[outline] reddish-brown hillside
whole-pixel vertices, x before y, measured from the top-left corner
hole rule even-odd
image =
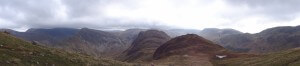
[[[161,46],[157,49],[154,55],[154,59],[158,59],[172,55],[191,54],[200,53],[213,54],[217,53],[225,49],[223,47],[216,44],[214,44],[214,43],[199,36],[194,34],[187,34],[189,35],[185,35],[177,37],[167,42]]]
[[[216,57],[217,55],[224,56],[228,55],[223,47],[216,44],[195,34],[189,34],[177,37],[176,37],[165,43],[156,50],[153,56],[153,58],[157,64],[171,65],[175,64],[176,65],[196,65],[200,64],[204,66],[212,66],[212,64],[210,61],[211,59]]]

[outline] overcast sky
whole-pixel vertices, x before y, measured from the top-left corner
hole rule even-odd
[[[193,29],[214,28],[232,28],[243,32],[247,32],[254,33],[259,32],[267,28],[278,26],[293,26],[300,25],[300,0],[0,0],[0,28],[6,28],[13,29],[21,31],[30,28],[55,28],[59,27],[78,28],[86,27],[90,28],[99,29],[117,29],[140,28],[176,28]]]

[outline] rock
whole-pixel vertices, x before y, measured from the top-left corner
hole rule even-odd
[[[30,55],[34,54],[32,53],[34,52],[29,52]]]
[[[217,58],[221,59],[227,57],[227,55],[216,55]]]

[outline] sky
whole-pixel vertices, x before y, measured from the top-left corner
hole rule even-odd
[[[238,30],[244,32],[252,33],[256,33],[268,28],[279,26],[295,26],[300,25],[300,0],[0,0],[0,28],[13,29],[19,31],[24,31],[30,28],[82,28],[84,27],[98,29],[118,29],[141,28],[149,28],[172,29],[198,29],[200,30],[206,28],[230,28]]]

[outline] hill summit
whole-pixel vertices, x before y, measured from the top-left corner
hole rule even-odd
[[[223,52],[224,54],[226,50],[223,47],[216,44],[195,34],[188,34],[182,36],[176,37],[165,43],[156,50],[153,56],[153,59],[157,60],[160,62],[173,64],[177,65],[181,65],[200,64],[204,64],[204,66],[211,66],[210,59],[211,59],[217,55],[223,55]]]

